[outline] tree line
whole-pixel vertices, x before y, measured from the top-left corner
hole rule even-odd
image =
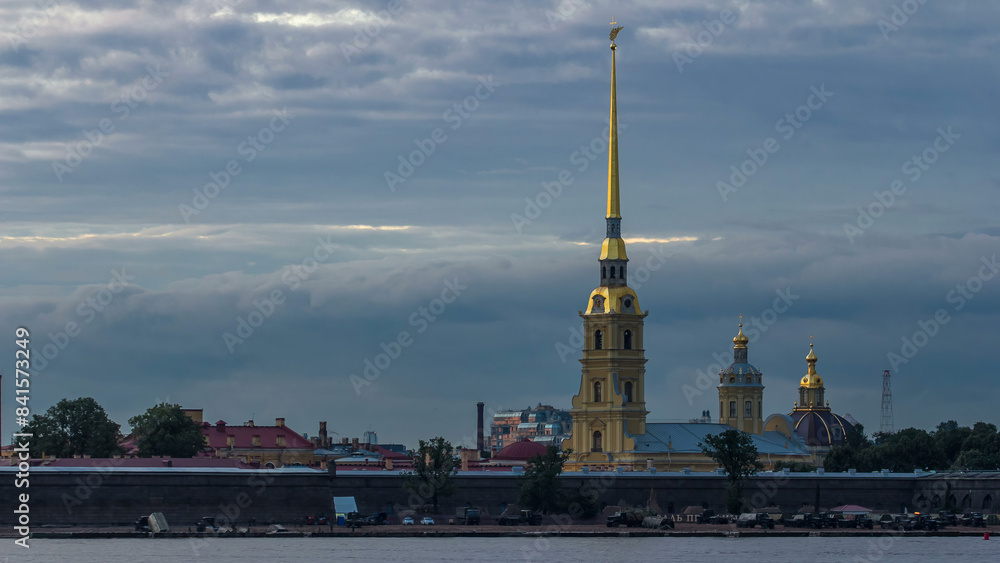
[[[124,438],[119,424],[110,419],[105,410],[96,400],[89,396],[72,400],[62,399],[43,414],[35,414],[21,432],[33,434],[29,449],[32,457],[53,456],[60,458],[71,458],[78,455],[99,458],[106,458],[127,453],[121,445]],[[179,405],[162,402],[151,407],[145,413],[129,418],[128,423],[132,430],[131,435],[138,450],[138,457],[167,456],[183,458],[196,456],[206,446],[199,424],[185,414]]]
[[[895,472],[910,472],[916,470],[1000,470],[1000,435],[996,425],[979,421],[971,427],[960,426],[954,419],[938,424],[935,430],[929,432],[923,429],[907,428],[894,433],[874,433],[871,438],[866,436],[862,425],[858,425],[846,435],[845,444],[831,448],[824,462],[824,470],[829,471],[845,471],[853,468],[860,472],[870,472],[885,469]]]

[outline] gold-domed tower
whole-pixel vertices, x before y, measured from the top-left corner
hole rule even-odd
[[[734,348],[734,362],[727,368],[722,369],[719,374],[720,382],[718,387],[719,399],[719,422],[748,433],[763,434],[764,428],[762,405],[763,388],[761,371],[748,362],[748,346],[749,340],[742,331],[742,322],[740,322],[737,336],[733,338]]]
[[[616,95],[616,36],[622,27],[614,27],[610,35],[612,56],[608,179],[606,217],[606,237],[603,241],[599,260],[600,284],[590,295],[585,312],[580,313],[584,326],[584,341],[580,392],[572,400],[573,433],[563,444],[564,449],[572,449],[568,467],[577,468],[584,466],[600,467],[630,461],[635,455],[635,441],[631,436],[645,434],[646,414],[644,395],[644,372],[643,325],[646,314],[640,308],[636,293],[627,285],[628,259],[621,233]]]
[[[823,378],[816,371],[817,356],[810,341],[810,350],[806,358],[808,366],[806,375],[802,377],[799,389],[799,399],[789,416],[794,422],[794,431],[818,457],[822,457],[833,445],[843,444],[849,431],[854,427],[850,421],[832,412],[828,401],[825,401],[825,390]]]

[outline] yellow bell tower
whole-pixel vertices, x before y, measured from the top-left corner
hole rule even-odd
[[[606,230],[599,260],[600,270],[600,285],[590,295],[585,312],[581,312],[584,328],[581,386],[579,393],[572,400],[573,433],[571,438],[564,441],[563,449],[573,449],[566,468],[578,469],[584,466],[601,467],[631,464],[635,455],[635,435],[645,434],[646,416],[644,393],[645,363],[643,337],[644,312],[640,308],[636,294],[627,284],[627,257],[625,243],[621,236],[617,131],[615,38],[622,27],[613,27],[611,34],[612,66],[609,139],[609,153]]]
[[[764,430],[762,399],[763,395],[762,372],[748,362],[748,347],[749,339],[742,331],[742,322],[740,322],[738,335],[733,338],[734,350],[734,362],[727,368],[722,369],[719,374],[720,382],[718,387],[719,401],[719,422],[747,433],[762,435]]]

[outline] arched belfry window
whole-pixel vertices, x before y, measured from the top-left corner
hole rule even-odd
[[[593,390],[594,402],[602,402],[602,393],[601,382],[595,381],[593,385]]]
[[[626,402],[629,403],[633,402],[633,385],[630,381],[625,383],[624,387],[624,391]]]
[[[632,350],[632,334],[630,330],[624,330],[624,349],[628,350]]]
[[[603,335],[601,330],[596,330],[594,334],[594,350],[601,350],[603,347]]]
[[[602,266],[602,279],[606,279],[607,277],[607,270],[606,266]]]
[[[610,278],[613,279],[616,277],[615,274],[615,269],[612,265],[611,270],[611,274]]]
[[[624,266],[620,266],[619,269],[619,278],[625,279],[624,278]]]
[[[594,431],[592,437],[592,452],[603,452],[602,440],[602,436],[600,431]]]

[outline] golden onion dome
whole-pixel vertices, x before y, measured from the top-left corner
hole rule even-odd
[[[801,379],[801,386],[812,388],[823,388],[823,381],[816,371],[815,365],[818,359],[813,350],[813,344],[811,341],[810,346],[810,351],[806,358],[808,365],[807,374]]]
[[[743,349],[747,348],[749,340],[742,331],[742,322],[739,325],[739,331],[737,336],[733,338],[734,348],[739,349]]]

